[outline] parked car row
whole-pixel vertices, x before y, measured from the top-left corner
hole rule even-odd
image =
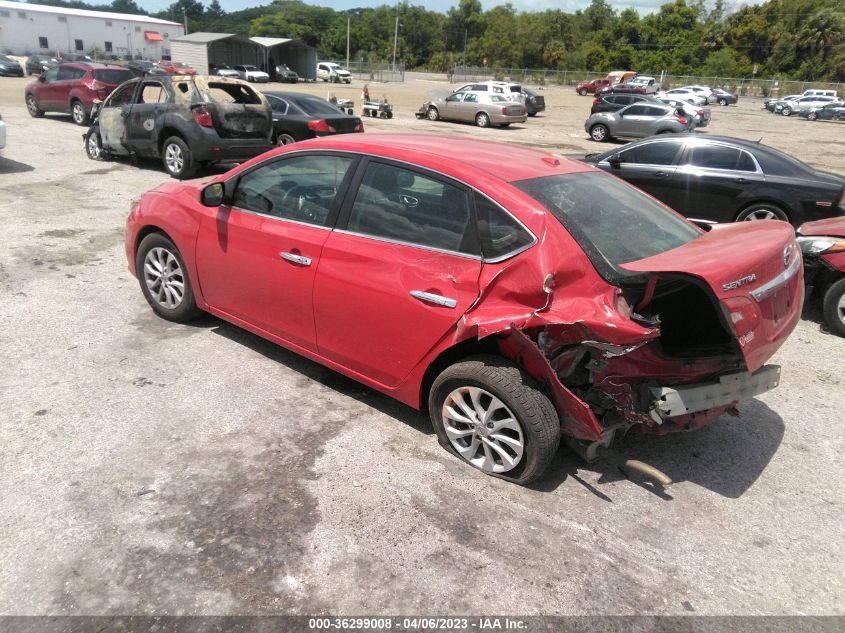
[[[811,111],[816,111],[832,103],[834,107],[843,103],[839,98],[835,90],[810,89],[801,94],[790,95],[766,99],[763,103],[763,108],[771,112],[788,117],[797,114],[806,118]],[[818,119],[818,116],[812,118]]]
[[[475,123],[479,127],[497,126],[506,128],[513,123],[524,123],[528,117],[533,117],[546,108],[545,97],[516,83],[491,80],[466,84],[455,89],[447,96],[425,102],[415,114],[418,119],[427,118],[432,121],[444,120]]]

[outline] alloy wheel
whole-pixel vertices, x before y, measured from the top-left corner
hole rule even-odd
[[[37,103],[35,99],[32,95],[29,95],[26,100],[26,105],[29,113],[34,116],[38,113],[39,109]]]
[[[277,145],[280,146],[288,145],[297,142],[292,135],[286,133],[278,134],[277,141]]]
[[[745,221],[766,220],[776,220],[780,218],[773,210],[764,208],[760,208],[750,213],[745,219]]]
[[[98,137],[95,133],[90,133],[87,139],[86,147],[89,157],[95,160],[99,159],[101,155],[101,148]]]
[[[182,171],[184,164],[184,157],[181,148],[177,145],[171,142],[165,149],[165,163],[168,169],[172,173],[177,174]]]
[[[180,264],[174,253],[162,247],[154,247],[148,252],[144,259],[144,280],[152,298],[161,306],[170,310],[177,309],[182,302],[185,290],[184,286],[185,278]]]
[[[72,107],[72,115],[74,122],[78,125],[82,125],[85,121],[85,112],[84,108],[80,102],[76,100]]]
[[[454,390],[446,397],[442,409],[442,422],[447,436],[453,448],[462,458],[483,471],[493,473],[504,473],[513,469],[521,462],[525,449],[525,442],[522,428],[514,413],[501,400],[491,393],[481,388],[472,386],[465,386]]]

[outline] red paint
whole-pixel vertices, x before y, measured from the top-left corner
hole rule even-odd
[[[799,229],[799,234],[807,237],[818,236],[845,237],[845,217],[834,217],[811,222],[804,223]]]
[[[546,387],[559,413],[564,434],[592,442],[600,438],[604,422],[588,404],[588,389],[563,385],[585,352],[600,362],[592,367],[593,387],[617,405],[623,420],[658,433],[701,426],[723,412],[726,406],[656,425],[636,403],[644,379],[666,386],[705,382],[726,371],[754,370],[763,364],[785,340],[799,317],[803,288],[800,272],[768,301],[756,302],[749,293],[784,271],[783,250],[791,245],[789,264],[798,254],[789,225],[776,222],[741,223],[715,229],[686,245],[624,266],[632,271],[680,273],[703,281],[728,312],[737,312],[736,334],[746,340],[741,353],[729,358],[667,359],[659,353],[660,329],[635,323],[619,289],[601,278],[575,239],[535,201],[508,183],[516,180],[554,174],[594,171],[590,166],[528,148],[475,140],[396,134],[327,136],[274,150],[219,176],[187,183],[166,182],[134,204],[127,222],[126,250],[132,272],[140,232],[154,227],[167,233],[181,251],[200,307],[417,408],[424,405],[428,395],[422,392],[426,371],[440,354],[458,344],[493,337],[501,353],[517,362]],[[438,172],[480,190],[507,209],[537,237],[537,243],[517,256],[495,263],[270,218],[225,207],[207,208],[199,203],[201,189],[210,182],[235,180],[239,173],[270,158],[312,149],[335,150],[392,158]],[[429,304],[409,295],[415,289],[456,300],[452,309]],[[313,265],[303,267],[278,257],[281,251],[309,257]],[[726,292],[722,285],[752,273],[756,281]]]

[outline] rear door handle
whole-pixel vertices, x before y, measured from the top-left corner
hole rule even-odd
[[[739,177],[734,179],[735,182],[741,184],[746,183],[749,181],[747,179],[742,177]]]
[[[669,176],[669,173],[663,171],[659,171],[655,173],[656,178],[657,177],[664,178]]]
[[[312,262],[312,259],[307,257],[287,252],[280,252],[279,256],[287,261],[300,265],[305,266],[310,266]]]
[[[415,290],[410,292],[412,296],[422,301],[449,308],[455,308],[457,304],[456,300],[439,295],[422,291]]]

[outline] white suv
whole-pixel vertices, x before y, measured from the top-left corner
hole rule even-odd
[[[525,105],[526,97],[522,90],[522,86],[519,84],[500,81],[489,80],[482,82],[466,84],[452,91],[454,92],[487,92],[501,95],[509,101],[516,102]]]
[[[342,82],[351,84],[352,78],[352,74],[347,70],[343,68],[338,64],[333,62],[319,62],[317,65],[317,78],[321,79],[325,82],[340,83]]]
[[[837,90],[815,89],[807,89],[802,94],[803,97],[814,96],[832,97],[837,98]]]

